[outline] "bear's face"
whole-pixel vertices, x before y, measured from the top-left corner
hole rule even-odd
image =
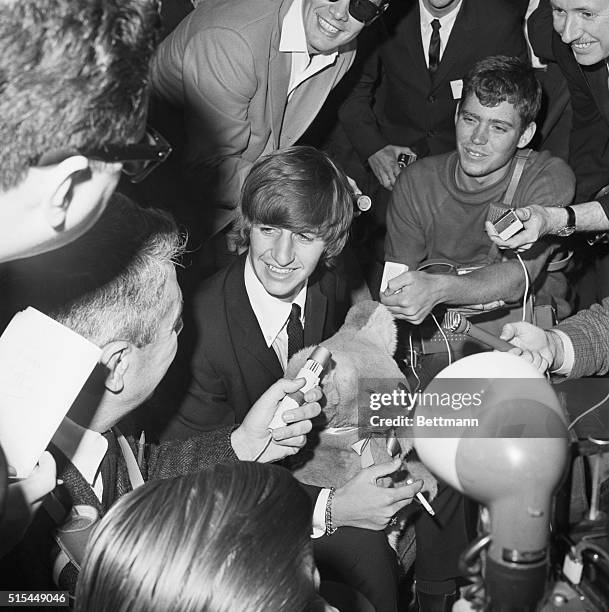
[[[335,335],[320,344],[332,352],[331,362],[324,372],[321,383],[325,398],[322,404],[325,420],[324,426],[335,427],[367,426],[370,404],[370,394],[388,392],[395,388],[396,380],[401,380],[403,385],[407,383],[393,358],[396,345],[396,330],[393,318],[386,308],[377,302],[365,301],[357,304],[350,310],[343,325]],[[313,348],[308,347],[293,356],[286,370],[286,377],[294,378],[311,353]]]

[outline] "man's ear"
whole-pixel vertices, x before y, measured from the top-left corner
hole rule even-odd
[[[522,133],[519,139],[517,146],[520,149],[525,147],[529,144],[536,132],[537,127],[534,121],[528,125]]]
[[[55,166],[49,169],[50,177],[50,183],[45,204],[45,217],[50,226],[57,230],[61,229],[65,222],[68,209],[72,198],[72,189],[77,175],[89,167],[89,161],[86,157],[79,155],[75,155],[66,159]]]
[[[136,348],[131,342],[119,340],[121,341],[113,341],[103,347],[102,354],[100,361],[109,371],[105,381],[105,386],[107,390],[117,394],[123,390],[124,386],[124,377],[135,355]]]

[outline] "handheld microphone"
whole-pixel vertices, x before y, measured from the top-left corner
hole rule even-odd
[[[446,331],[453,333],[464,333],[484,344],[496,350],[504,352],[510,351],[511,349],[516,348],[512,344],[493,335],[481,328],[471,323],[468,319],[456,311],[448,310],[444,316],[442,324],[442,328]]]
[[[302,405],[305,393],[319,384],[324,369],[329,363],[331,358],[331,354],[329,350],[322,346],[317,346],[310,355],[304,365],[299,371],[295,378],[305,378],[305,383],[301,389],[292,393],[286,395],[281,401],[268,427],[270,429],[274,429],[285,426],[282,416],[285,411]]]
[[[372,206],[372,199],[367,195],[361,194],[357,196],[356,203],[357,207],[359,211],[364,212],[368,211]]]

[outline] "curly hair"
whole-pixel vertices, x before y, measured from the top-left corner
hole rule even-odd
[[[535,119],[541,107],[542,91],[541,86],[535,75],[534,70],[524,61],[516,57],[497,55],[485,58],[477,62],[468,73],[463,82],[462,101],[466,100],[470,94],[475,94],[483,106],[493,107],[505,102],[512,104],[516,109],[520,118],[522,131]]]

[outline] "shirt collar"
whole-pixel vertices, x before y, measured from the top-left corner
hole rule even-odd
[[[308,49],[305,29],[304,25],[302,0],[294,0],[284,17],[282,24],[279,47],[279,52],[300,53],[304,53],[310,56]],[[330,63],[338,55],[338,51],[326,56],[325,62]]]
[[[257,277],[254,270],[248,253],[245,264],[244,273],[245,288],[251,305],[268,347],[271,347],[273,343],[285,325],[291,311],[292,303],[298,304],[301,308],[301,319],[304,319],[304,313],[307,291],[307,284],[302,288],[293,301],[285,302],[269,294]]]
[[[108,442],[101,434],[85,428],[66,417],[61,423],[52,440],[53,444],[67,457],[88,483],[92,486],[99,468],[108,448]]]
[[[445,28],[448,23],[453,23],[456,19],[457,14],[462,4],[462,0],[457,3],[450,12],[446,14],[439,18],[432,15],[424,5],[423,0],[419,0],[419,6],[420,10],[421,22],[428,25],[431,24],[432,20],[437,19],[439,20],[442,27]]]

